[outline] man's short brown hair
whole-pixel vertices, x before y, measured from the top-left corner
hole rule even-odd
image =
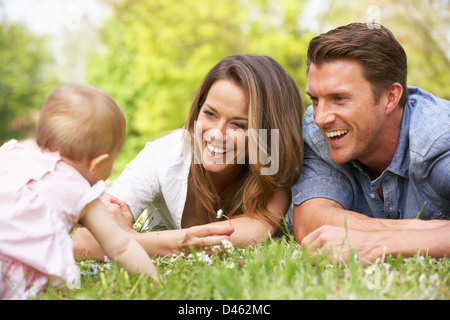
[[[376,103],[378,102],[382,93],[396,82],[402,84],[403,92],[398,104],[404,106],[408,98],[407,83],[407,57],[403,48],[388,29],[379,24],[353,23],[345,26],[342,26],[315,37],[310,42],[307,54],[307,69],[308,73],[311,64],[320,65],[324,63],[340,60],[353,60],[357,61],[361,64],[363,71],[363,76],[370,82]]]

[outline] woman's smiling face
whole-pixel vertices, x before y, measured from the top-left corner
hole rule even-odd
[[[196,141],[201,141],[202,145],[202,165],[209,172],[230,174],[241,170],[241,166],[236,164],[243,164],[247,140],[248,118],[248,108],[247,97],[243,89],[231,81],[227,80],[217,80],[212,85],[207,95],[205,102],[201,107],[197,120],[196,127],[196,132],[202,136]]]

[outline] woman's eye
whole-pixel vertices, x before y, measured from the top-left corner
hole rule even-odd
[[[202,112],[204,113],[204,114],[211,117],[215,115],[210,111],[206,110]]]
[[[240,129],[245,130],[246,128],[247,127],[243,124],[239,123],[234,123],[234,126]]]

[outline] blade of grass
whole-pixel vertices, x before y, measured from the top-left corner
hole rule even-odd
[[[416,219],[419,219],[420,215],[421,215],[422,211],[423,210],[426,203],[426,201],[425,201],[421,209],[416,217]]]

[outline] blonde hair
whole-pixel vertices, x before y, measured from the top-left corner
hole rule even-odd
[[[59,151],[61,155],[73,160],[78,160],[91,157],[104,153],[110,153],[119,152],[123,145],[126,134],[126,121],[123,113],[110,96],[98,89],[84,84],[68,84],[57,89],[50,95],[42,107],[36,133],[36,140],[40,148],[52,151]]]
[[[276,188],[280,187],[289,190],[299,177],[303,166],[303,154],[302,121],[304,106],[298,87],[294,79],[271,57],[259,55],[239,55],[226,58],[213,67],[204,79],[192,103],[185,129],[194,137],[194,124],[205,101],[209,90],[214,82],[218,80],[230,80],[245,91],[248,102],[248,129],[266,129],[269,140],[271,129],[277,129],[279,133],[279,147],[277,151],[279,155],[279,163],[277,172],[270,175],[262,175],[261,170],[265,165],[258,159],[257,163],[250,163],[246,158],[246,165],[243,172],[235,183],[227,187],[219,196],[200,161],[194,161],[195,153],[193,144],[191,144],[192,153],[191,174],[196,194],[197,216],[199,223],[205,223],[216,221],[216,211],[220,208],[225,210],[228,216],[236,216],[244,214],[269,222],[273,225],[277,225],[281,219],[281,213],[270,213],[267,209],[267,204],[274,194]],[[259,154],[272,154],[271,145],[260,145],[258,139],[250,141],[256,137],[249,135],[249,143],[257,144]]]

